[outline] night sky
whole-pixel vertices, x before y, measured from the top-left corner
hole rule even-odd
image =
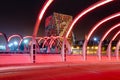
[[[4,32],[7,36],[9,36],[13,34],[20,34],[23,36],[32,35],[35,23],[38,16],[38,14],[41,8],[45,1],[46,0],[1,0],[0,3],[0,32]],[[88,32],[91,28],[96,23],[102,19],[110,15],[120,11],[120,0],[116,0],[113,2],[111,2],[104,6],[98,8],[91,12],[85,16],[78,22],[77,23],[73,29],[73,31],[77,39],[77,40],[84,39],[84,35],[88,33]],[[52,14],[54,12],[56,12],[66,14],[73,16],[73,18],[80,12],[84,9],[91,5],[92,4],[98,1],[99,0],[55,0],[51,6],[49,7],[44,16],[41,24],[39,30],[38,36],[43,36],[45,35],[44,30],[45,32],[44,24],[45,26],[44,20],[45,22],[45,18]],[[120,22],[120,17],[114,19],[110,21],[109,21],[105,24],[98,30],[96,31],[94,36],[101,38],[101,36],[108,28],[109,30],[109,26],[111,26],[119,22]],[[112,37],[112,36],[115,32],[119,30],[119,28],[115,30],[114,30],[111,35],[111,36],[108,37]]]

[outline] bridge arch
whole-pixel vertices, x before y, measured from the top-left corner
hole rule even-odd
[[[87,51],[86,47],[88,42],[90,38],[94,32],[94,30],[95,32],[97,28],[98,28],[104,23],[108,21],[117,17],[120,17],[120,12],[113,14],[101,20],[93,26],[94,27],[90,30],[86,39],[84,42],[83,47],[83,52],[82,50],[83,53],[83,57],[85,61],[86,59],[86,49]]]
[[[101,48],[103,40],[108,36],[111,31],[118,27],[120,27],[120,23],[117,24],[113,26],[107,31],[105,33],[101,39],[98,46],[98,54],[97,52],[99,59],[100,61],[101,59]]]
[[[22,41],[27,38],[31,38],[32,40],[32,36],[25,36],[24,38],[23,36],[23,40],[22,38],[19,44],[20,46],[22,42]]]
[[[21,41],[23,37],[21,35],[17,34],[16,34],[14,35],[13,35],[9,37],[8,38],[8,42],[14,37],[19,37],[20,38],[20,42]]]
[[[119,40],[116,46],[115,55],[116,53],[116,59],[119,60],[119,51],[120,47],[119,49],[120,45],[120,40]]]
[[[15,37],[17,37],[21,40],[18,42],[18,51],[20,46],[21,45],[19,45],[23,37],[22,36],[18,34],[13,34],[15,35],[11,35],[9,38],[8,36],[8,45],[11,46],[13,44],[9,44],[10,40]],[[16,44],[17,44],[17,43],[16,42]]]
[[[3,35],[4,39],[5,37],[6,46],[5,44],[6,47],[6,51],[10,50],[8,48],[8,42],[7,37],[5,33],[0,32],[0,35]]]
[[[108,58],[110,61],[111,59],[111,47],[112,41],[114,41],[116,37],[120,34],[120,29],[113,37],[109,43],[107,48]]]
[[[58,39],[63,39],[63,37],[57,36],[52,38],[54,39],[52,41],[51,39],[50,45],[50,49],[56,40],[58,41]]]
[[[80,19],[85,15],[98,7],[99,7],[108,3],[114,0],[101,0],[99,1],[94,4],[93,4],[87,8],[85,9],[76,16],[70,25],[68,31],[65,36],[67,39],[72,29],[78,20]]]
[[[40,11],[39,16],[34,27],[33,36],[34,37],[36,37],[38,32],[39,26],[43,17],[45,12],[50,5],[53,1],[54,0],[46,0],[46,1],[43,6],[41,10]]]

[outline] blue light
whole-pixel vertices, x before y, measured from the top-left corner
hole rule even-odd
[[[1,50],[5,50],[7,48],[5,46],[1,45],[0,44],[0,48]]]
[[[18,44],[17,40],[16,42],[15,40],[14,45],[17,46]]]
[[[95,37],[92,39],[95,41],[99,40]]]
[[[13,43],[8,44],[9,47],[12,47],[13,45]]]
[[[26,40],[25,38],[24,43],[27,44],[28,42],[27,38]]]

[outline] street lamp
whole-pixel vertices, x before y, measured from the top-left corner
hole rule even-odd
[[[99,38],[95,37],[93,39],[93,55],[95,51],[95,45],[98,41],[98,39]]]
[[[95,42],[99,40],[97,39],[99,38],[95,37],[93,39]]]
[[[16,41],[14,41],[14,45],[17,46],[18,44],[18,42]]]
[[[24,44],[27,44],[28,43],[28,39],[25,39],[24,42]]]

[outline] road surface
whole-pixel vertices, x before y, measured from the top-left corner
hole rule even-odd
[[[2,71],[0,71],[0,80],[120,80],[120,63],[116,62],[118,63],[59,63],[55,64],[51,63],[47,65],[41,65],[35,64],[35,65],[31,67],[21,66],[25,68],[18,68],[8,69],[6,71],[6,69]],[[9,66],[7,67],[9,68]],[[38,67],[35,67],[36,66]]]

